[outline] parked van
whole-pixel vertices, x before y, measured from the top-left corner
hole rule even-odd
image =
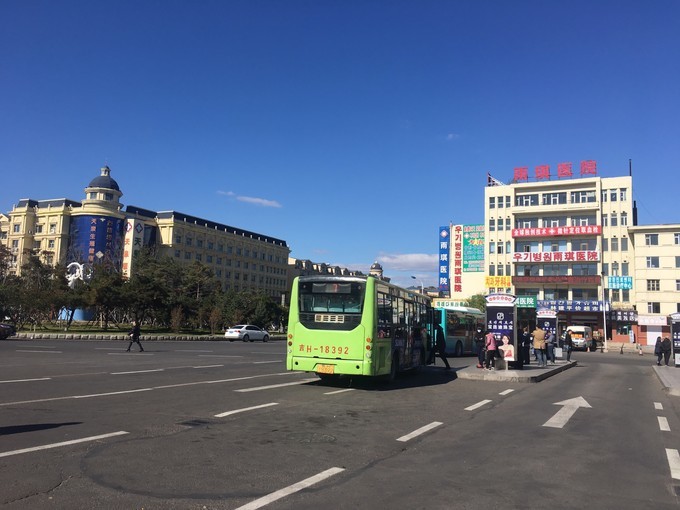
[[[574,326],[568,326],[565,330],[571,330],[572,346],[573,350],[579,349],[587,351],[591,344],[592,338],[592,328],[588,326],[572,325]]]

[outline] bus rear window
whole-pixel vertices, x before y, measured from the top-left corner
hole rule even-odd
[[[363,308],[364,285],[357,283],[330,283],[305,283],[301,284],[299,290],[300,312],[331,313],[361,313]]]

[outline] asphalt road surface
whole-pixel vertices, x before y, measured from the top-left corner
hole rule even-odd
[[[285,343],[199,342],[144,342],[145,353],[125,352],[127,341],[7,340],[0,342],[0,506],[9,509],[376,509],[652,509],[677,508],[680,500],[680,398],[665,394],[652,370],[652,357],[613,353],[574,353],[579,365],[537,384],[461,380],[438,366],[400,377],[393,385],[375,381],[347,380],[328,387],[313,375],[285,372]],[[454,369],[474,363],[475,358],[449,358]]]

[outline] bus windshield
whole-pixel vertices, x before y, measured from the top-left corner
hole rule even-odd
[[[361,313],[363,309],[364,287],[363,283],[348,282],[344,283],[326,282],[321,283],[315,282],[308,282],[300,284],[299,295],[299,302],[300,312],[343,313]]]

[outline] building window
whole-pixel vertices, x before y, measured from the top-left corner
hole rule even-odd
[[[542,196],[542,205],[551,205],[566,204],[566,192],[558,192],[554,193],[544,193]]]
[[[198,248],[202,248],[203,246],[203,240],[201,239],[197,239],[197,243],[196,244]]]
[[[647,309],[648,313],[655,314],[659,314],[660,312],[660,303],[658,302],[648,302],[647,305]]]
[[[676,291],[680,291],[680,280],[676,279]]]
[[[498,218],[497,225],[497,230],[499,231],[503,231],[504,229],[504,223],[502,218]]]
[[[179,250],[175,250],[174,254],[175,258],[180,258],[181,256],[181,251]]]
[[[629,276],[629,263],[627,262],[623,262],[622,265],[622,276]]]
[[[531,194],[529,195],[520,195],[516,197],[516,205],[521,207],[536,206],[539,202],[538,198],[538,194]]]
[[[611,213],[610,224],[613,228],[614,227],[618,226],[618,217],[616,212],[613,212]]]
[[[89,194],[89,198],[90,200],[94,200],[97,199],[97,193],[95,192],[90,192]]]
[[[202,261],[202,254],[198,253],[195,256],[195,260],[200,261],[198,262]]]
[[[491,264],[489,267],[489,276],[496,276],[495,267],[495,265]]]
[[[208,241],[207,246],[209,250],[213,250],[214,246],[214,243],[212,241]]]
[[[511,206],[511,198],[508,194],[506,197],[505,195],[505,208],[510,208]]]
[[[610,201],[612,202],[616,202],[618,197],[618,190],[614,188],[610,190]]]
[[[622,237],[620,241],[621,241],[621,251],[628,251],[628,240],[626,237]]]
[[[571,203],[590,203],[596,201],[595,195],[595,191],[580,191],[571,191]]]
[[[489,197],[489,207],[490,209],[494,209],[495,207],[495,197]]]
[[[498,254],[502,254],[504,253],[503,244],[502,242],[498,242],[497,245],[497,252]]]
[[[35,226],[35,230],[36,234],[40,234],[43,233],[43,225],[41,224],[39,224]]]
[[[615,237],[611,239],[611,251],[618,251],[619,249],[619,245],[618,238]]]
[[[615,276],[619,276],[619,263],[617,262],[613,262],[612,265],[612,275]]]
[[[184,254],[185,261],[186,260],[190,260],[191,258],[191,252],[186,251]]]
[[[609,275],[609,264],[607,263],[603,263],[602,266],[602,273],[607,276]]]
[[[56,223],[51,223],[49,226],[49,232],[50,234],[54,234],[56,233],[57,225]]]
[[[601,202],[607,202],[607,191],[606,189],[602,189],[601,192]]]
[[[48,249],[54,249],[55,247],[55,240],[51,239],[52,240],[48,240]]]
[[[186,239],[186,246],[192,246],[192,242],[193,242],[192,238],[188,237]]]
[[[577,276],[597,275],[597,264],[574,264],[572,267],[572,275]]]
[[[623,289],[622,292],[622,301],[625,302],[629,302],[630,300],[630,291],[627,289]]]
[[[208,263],[212,263],[213,261],[213,256],[211,255],[207,255],[206,258],[206,262]]]
[[[605,227],[609,225],[608,215],[607,214],[603,214],[602,217],[602,226],[606,226]]]
[[[678,245],[679,243],[680,245],[680,233],[674,233],[674,244]]]
[[[676,268],[680,268],[680,257],[678,256],[676,256],[675,259],[675,266]]]
[[[658,245],[658,234],[645,234],[645,245],[650,246],[654,245]]]
[[[627,189],[625,188],[621,188],[620,191],[620,201],[626,201],[627,199]]]
[[[622,226],[626,226],[628,225],[628,221],[627,219],[628,217],[626,212],[622,212],[620,218],[620,225]]]
[[[602,251],[604,252],[608,251],[608,239],[604,238],[602,238]]]
[[[494,242],[489,242],[489,253],[491,254],[495,253],[496,247],[496,243]]]
[[[105,193],[105,200],[110,201],[114,200],[113,199],[113,194],[111,193]]]
[[[497,267],[497,276],[504,276],[504,266],[501,264],[500,263]]]
[[[660,280],[656,279],[651,279],[653,280],[646,280],[647,287],[647,291],[659,291],[660,289]]]
[[[13,227],[13,232],[16,233],[20,233],[21,229],[21,224],[14,224]]]
[[[175,243],[180,244],[182,241],[182,236],[180,235],[175,235]]]
[[[659,268],[659,257],[657,256],[649,256],[651,257],[646,257],[646,268]],[[677,256],[676,258],[676,267],[677,265]]]
[[[611,301],[616,302],[620,302],[619,289],[612,289],[611,292]]]
[[[495,219],[490,219],[489,222],[489,231],[495,231]]]

